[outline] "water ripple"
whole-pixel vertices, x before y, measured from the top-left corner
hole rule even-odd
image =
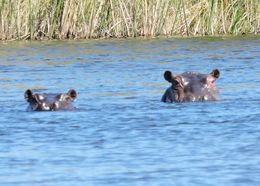
[[[260,97],[259,76],[259,38],[228,39],[223,38],[213,39],[196,38],[198,39],[148,39],[78,41],[15,42],[0,46],[0,103],[1,107],[0,130],[0,185],[139,185],[227,185],[231,186],[260,184],[259,174],[260,149],[258,143],[260,139],[259,110]],[[217,102],[183,103],[167,104],[160,102],[162,94],[169,85],[163,78],[163,71],[170,70],[177,74],[187,71],[211,72],[215,68],[220,68],[221,76],[217,83],[221,93],[221,100]],[[24,91],[29,88],[39,92],[65,92],[71,88],[78,90],[78,97],[75,103],[77,109],[72,112],[25,112],[27,104],[23,97]]]

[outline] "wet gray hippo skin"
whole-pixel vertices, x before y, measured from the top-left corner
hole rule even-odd
[[[214,69],[210,74],[203,74],[195,72],[185,72],[179,75],[174,76],[170,71],[165,71],[164,76],[165,80],[172,84],[171,85],[165,92],[162,98],[163,103],[164,102],[176,102],[199,101],[215,101],[219,99],[219,92],[215,84],[216,79],[218,79],[220,75],[220,71],[218,69]]]
[[[29,104],[28,108],[26,109],[29,111],[49,111],[66,110],[70,110],[74,109],[72,102],[76,99],[77,95],[76,91],[72,89],[67,92],[68,93],[54,94],[47,94],[45,93],[41,94],[33,93],[32,90],[29,89],[25,91],[24,95],[25,99]]]

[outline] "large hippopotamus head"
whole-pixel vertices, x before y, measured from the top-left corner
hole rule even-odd
[[[33,93],[32,90],[28,89],[29,90],[26,90],[24,94],[25,100],[29,103],[28,110],[29,111],[47,111],[66,110],[70,110],[74,108],[72,105],[72,102],[76,99],[77,95],[76,91],[72,89],[67,92],[67,93],[54,94],[50,94],[42,93],[44,94]]]
[[[197,101],[213,101],[218,100],[219,96],[219,93],[217,88],[215,84],[216,79],[218,79],[220,75],[220,73],[218,69],[214,69],[210,74],[204,74],[193,72],[185,72],[181,74],[175,76],[169,71],[165,71],[164,76],[165,80],[172,84],[171,85],[168,89],[167,89],[162,98],[163,103],[164,102],[174,102]]]

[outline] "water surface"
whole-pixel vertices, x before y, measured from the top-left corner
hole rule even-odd
[[[260,127],[259,123],[260,107],[260,38],[198,38],[196,39],[151,39],[72,41],[14,42],[1,42],[0,47],[0,154],[0,185],[35,185],[40,186],[95,185],[174,185],[178,186],[197,185],[221,185],[225,186],[260,185]],[[222,72],[216,83],[221,93],[221,100],[217,102],[207,102],[167,104],[160,102],[161,96],[169,85],[163,78],[164,70],[170,70],[177,74],[186,71],[197,71],[208,74],[216,67]],[[79,92],[75,105],[78,109],[73,112],[26,112],[27,104],[23,97],[25,90],[29,88],[39,92],[55,93],[66,92],[72,87]]]

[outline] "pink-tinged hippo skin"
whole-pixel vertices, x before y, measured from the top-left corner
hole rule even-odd
[[[74,109],[72,102],[76,99],[77,95],[77,92],[73,89],[70,90],[66,93],[54,94],[50,94],[42,93],[44,94],[33,93],[32,90],[29,89],[25,91],[24,95],[25,99],[29,104],[27,110],[28,111],[49,111],[66,110],[70,110]]]
[[[165,71],[164,76],[165,80],[172,84],[171,85],[165,92],[162,98],[163,103],[164,102],[186,102],[193,101],[191,102],[200,101],[215,101],[219,99],[219,92],[215,84],[216,79],[218,79],[220,75],[220,71],[218,69],[214,69],[210,74],[203,74],[195,72],[185,72],[181,74],[174,76],[171,71]]]

